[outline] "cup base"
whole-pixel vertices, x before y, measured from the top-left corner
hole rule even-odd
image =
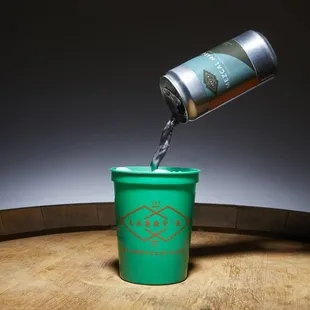
[[[128,283],[139,285],[152,286],[165,286],[178,284],[183,282],[187,280],[188,276],[185,277],[187,278],[182,279],[182,280],[170,282],[171,281],[166,282],[156,283],[151,283],[135,281],[126,279],[120,275],[119,274],[120,279]]]

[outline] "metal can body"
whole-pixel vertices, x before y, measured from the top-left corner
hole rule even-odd
[[[160,80],[160,88],[163,96],[171,111],[175,115],[179,122],[184,123],[195,120],[267,81],[271,79],[276,75],[277,67],[277,58],[273,49],[265,37],[261,34],[255,31],[250,30],[198,56],[193,58],[178,66],[168,71],[166,75],[162,76]]]

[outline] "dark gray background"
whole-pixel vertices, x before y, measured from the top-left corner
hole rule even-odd
[[[158,145],[160,133],[169,117],[169,111],[161,97],[158,83],[159,77],[171,68],[249,29],[260,31],[268,38],[278,55],[279,67],[278,78],[258,88],[195,122],[180,126],[175,130],[170,151],[162,164],[201,168],[200,182],[197,186],[197,202],[249,205],[310,211],[309,123],[308,118],[310,75],[308,20],[303,0],[289,5],[289,1],[208,1],[197,3],[186,2],[186,6],[164,2],[146,3],[142,6],[133,2],[108,4],[103,1],[46,1],[16,1],[2,8],[0,91],[0,209],[67,203],[112,201],[114,197],[109,168],[113,166],[136,165],[148,165]]]

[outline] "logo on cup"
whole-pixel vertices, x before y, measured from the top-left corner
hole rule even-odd
[[[159,202],[153,202],[152,207],[142,206],[134,210],[123,217],[120,218],[119,223],[120,225],[124,225],[130,232],[142,241],[150,241],[152,245],[156,246],[159,241],[167,242],[176,236],[190,224],[190,219],[183,215],[182,213],[170,206],[167,206],[160,208]]]

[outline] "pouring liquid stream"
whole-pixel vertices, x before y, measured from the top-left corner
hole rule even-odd
[[[157,170],[161,162],[167,153],[169,149],[171,142],[174,127],[178,124],[177,119],[173,116],[172,116],[167,123],[162,131],[159,146],[157,150],[154,154],[151,163],[150,162],[151,171]]]

